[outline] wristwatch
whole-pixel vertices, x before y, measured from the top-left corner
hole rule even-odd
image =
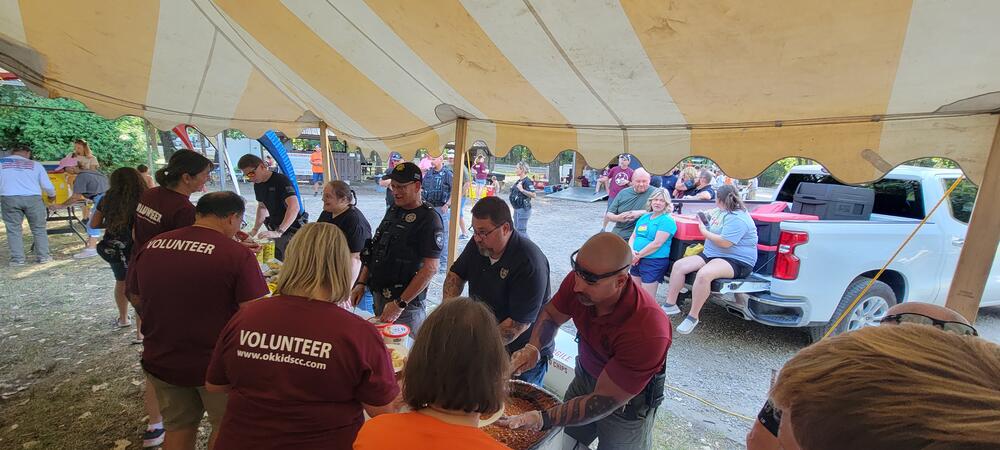
[[[405,309],[407,306],[408,304],[409,303],[404,301],[400,298],[396,299],[395,298],[394,302],[396,305],[402,309]]]

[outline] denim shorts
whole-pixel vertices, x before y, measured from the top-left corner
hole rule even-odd
[[[311,183],[323,182],[324,173],[320,172],[322,173],[312,173]]]
[[[630,274],[641,278],[642,283],[657,283],[662,281],[670,262],[670,258],[651,258],[647,257],[640,259],[639,264],[631,267]]]

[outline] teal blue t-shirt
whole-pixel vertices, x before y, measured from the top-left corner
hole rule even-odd
[[[677,225],[673,218],[668,214],[663,214],[655,218],[652,217],[652,212],[645,214],[638,219],[636,223],[635,230],[634,251],[639,252],[650,243],[655,240],[657,232],[666,232],[671,236],[653,253],[645,257],[647,258],[669,258],[671,241],[677,230]]]

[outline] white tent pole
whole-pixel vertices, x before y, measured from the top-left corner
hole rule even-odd
[[[239,195],[241,195],[240,186],[236,178],[235,172],[233,170],[233,165],[225,141],[225,133],[223,132],[217,148],[218,151],[221,151],[223,156],[220,160],[224,165],[228,176],[234,187],[234,191]]]
[[[457,118],[454,145],[453,176],[450,203],[450,214],[447,249],[448,253],[447,262],[449,268],[456,257],[457,242],[459,233],[465,230],[460,230],[459,217],[461,206],[461,196],[466,194],[463,191],[463,176],[465,169],[467,126],[467,118]]]
[[[959,313],[971,322],[975,322],[982,297],[1000,241],[1000,124],[998,124],[986,166],[982,183],[980,185],[964,243],[954,274],[945,306]]]
[[[216,158],[220,164],[220,190],[226,190],[226,175],[222,173],[226,168],[221,157],[222,148],[224,148],[226,144],[225,141],[225,131],[219,133],[216,139]]]

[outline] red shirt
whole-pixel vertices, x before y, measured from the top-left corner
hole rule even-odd
[[[147,189],[141,197],[137,206],[134,223],[134,238],[132,250],[133,257],[145,246],[146,242],[161,233],[192,225],[195,221],[195,208],[188,197],[162,186]]]
[[[564,280],[551,302],[558,311],[571,316],[579,334],[579,356],[583,368],[596,379],[604,372],[621,388],[632,395],[639,394],[652,377],[663,367],[672,339],[672,332],[670,320],[650,295],[630,278],[620,299],[610,314],[596,317],[596,307],[583,305],[575,297],[573,286],[575,274],[571,272]]]
[[[633,173],[633,169],[627,167],[623,169],[619,166],[615,166],[610,171],[608,175],[609,179],[608,186],[608,199],[609,203],[617,196],[620,191],[629,186]]]
[[[145,336],[142,363],[146,370],[167,383],[180,386],[203,386],[211,354],[220,332],[239,307],[239,303],[266,295],[268,290],[255,255],[241,244],[212,229],[196,226],[189,226],[156,236],[140,250],[128,272],[129,292],[140,296],[142,308],[142,331]]]
[[[507,446],[493,439],[490,435],[478,428],[447,423],[433,417],[416,412],[380,415],[366,422],[354,444],[354,450],[371,450],[394,449],[418,450],[461,449],[492,450],[510,450]]]
[[[332,303],[291,296],[278,296],[253,302],[244,306],[225,327],[219,337],[207,375],[208,383],[232,386],[215,449],[350,449],[363,422],[362,403],[380,406],[389,403],[400,393],[391,362],[382,339],[370,323]]]

